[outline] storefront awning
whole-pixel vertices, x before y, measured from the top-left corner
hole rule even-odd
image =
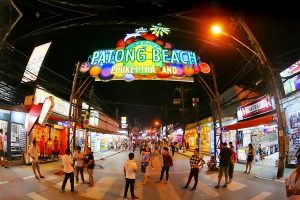
[[[244,121],[241,121],[236,123],[232,125],[226,126],[225,127],[226,130],[235,130],[244,128],[257,126],[266,124],[270,124],[270,123],[274,122],[274,114],[270,114],[265,116],[252,119]]]

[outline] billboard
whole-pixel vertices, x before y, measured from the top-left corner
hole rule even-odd
[[[205,73],[209,73],[209,66],[201,63],[200,58],[195,52],[188,50],[182,50],[173,48],[173,45],[160,38],[165,34],[169,34],[170,30],[159,23],[159,24],[148,29],[143,27],[136,29],[134,33],[128,33],[125,37],[120,39],[113,48],[96,50],[89,56],[87,61],[81,65],[81,72],[89,72],[92,77],[97,81],[123,80],[127,81],[140,80],[161,80],[176,81],[193,82],[193,74]]]
[[[291,93],[300,89],[300,73],[299,75],[300,69],[300,60],[298,60],[298,61],[280,73],[280,76],[283,84],[285,95],[287,95]]]
[[[42,45],[35,47],[31,55],[26,67],[24,74],[23,73],[22,83],[26,82],[35,81],[37,78],[41,67],[44,59],[51,44],[51,42],[49,42]]]

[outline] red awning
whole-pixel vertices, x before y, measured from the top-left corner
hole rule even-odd
[[[257,126],[266,124],[270,124],[270,123],[274,122],[274,115],[272,114],[261,117],[244,121],[238,122],[235,124],[224,127],[227,129],[225,130],[235,130],[245,128]]]

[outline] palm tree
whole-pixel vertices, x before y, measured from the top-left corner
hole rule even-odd
[[[152,34],[156,35],[158,37],[160,36],[161,38],[164,34],[168,35],[170,32],[170,28],[164,27],[163,27],[161,23],[156,24],[158,25],[152,25],[152,28],[151,26],[150,31],[152,31]]]

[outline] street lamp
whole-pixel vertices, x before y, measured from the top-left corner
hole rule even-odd
[[[275,101],[276,106],[276,110],[278,121],[278,132],[279,154],[279,161],[277,174],[277,178],[281,178],[284,174],[285,160],[286,154],[285,156],[284,125],[282,115],[280,108],[280,101],[281,97],[279,88],[278,88],[275,80],[275,76],[272,69],[271,65],[260,45],[252,32],[245,22],[241,18],[237,18],[237,23],[243,28],[247,35],[252,45],[252,48],[245,44],[235,37],[223,31],[219,25],[213,25],[211,29],[213,33],[217,34],[221,34],[234,40],[246,48],[256,56],[260,60],[264,74],[270,89]]]

